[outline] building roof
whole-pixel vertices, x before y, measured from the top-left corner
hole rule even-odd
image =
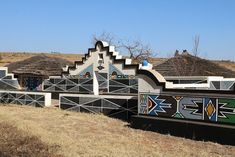
[[[179,54],[169,59],[164,62],[154,66],[154,69],[164,76],[222,76],[226,78],[235,78],[235,72],[219,65],[211,61],[194,56],[188,53],[182,53],[184,54]]]
[[[72,65],[72,62],[69,61],[64,59],[53,57],[49,57],[45,55],[38,55],[27,59],[9,64],[5,66],[8,67],[9,72],[11,72],[15,74],[27,74],[45,76],[56,76],[61,75],[62,69],[62,67],[68,65]]]

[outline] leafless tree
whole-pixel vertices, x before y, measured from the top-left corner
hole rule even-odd
[[[98,35],[93,35],[92,42],[94,43],[100,40],[108,42],[110,45],[114,45],[118,50],[127,54],[132,59],[139,62],[144,59],[150,59],[148,58],[153,57],[157,54],[153,52],[149,45],[143,43],[142,41],[138,40],[132,40],[134,41],[126,40],[121,40],[116,38],[113,34],[105,32],[104,31],[101,35],[97,36]]]
[[[102,32],[100,35],[94,34],[92,38],[92,44],[94,44],[98,41],[104,41],[109,43],[109,45],[116,45],[117,44],[115,40],[116,40],[115,36],[113,34],[106,32]]]

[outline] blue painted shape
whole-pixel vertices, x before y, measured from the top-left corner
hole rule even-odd
[[[214,98],[205,98],[203,99],[204,109],[204,120],[209,121],[207,120],[212,121],[217,121],[217,108],[216,99]]]
[[[143,60],[142,65],[143,66],[148,66],[149,62],[147,60]]]
[[[165,113],[167,112],[163,109],[166,108],[171,108],[171,104],[164,103],[165,99],[158,99],[159,96],[155,95],[149,95],[148,102],[148,110],[150,115],[158,115],[158,112]]]

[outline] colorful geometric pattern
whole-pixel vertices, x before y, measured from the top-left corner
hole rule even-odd
[[[182,97],[182,98],[179,103],[180,104],[179,107],[179,111],[183,116],[184,118],[189,119],[199,119],[197,120],[203,119],[203,99],[201,98],[196,98]]]
[[[149,95],[148,98],[148,113],[151,115],[158,115],[158,113],[166,113],[166,109],[165,111],[166,108],[171,108],[171,104],[165,103],[165,99],[160,99],[159,96],[151,95]]]
[[[231,122],[235,123],[235,99],[221,99],[223,98],[219,99],[218,106],[219,109],[218,114],[218,121],[220,122],[224,122],[231,123]]]
[[[188,119],[205,121],[208,122],[226,123],[228,124],[235,123],[235,99],[229,98],[231,99],[220,98],[198,97],[193,97],[179,96],[161,95],[149,93],[140,93],[139,96],[138,114],[145,114],[153,116],[171,117]]]
[[[139,113],[142,114],[147,114],[155,116],[160,116],[169,117],[173,116],[176,112],[176,106],[177,106],[176,102],[174,98],[170,96],[157,95],[147,94],[140,94],[139,97]]]
[[[177,107],[175,108],[177,108],[175,114],[174,113],[172,117],[180,118],[184,118],[183,114],[180,112],[180,106],[179,108],[180,102],[183,97],[179,96],[176,96],[174,97],[177,103]]]
[[[125,120],[129,120],[131,116],[132,115],[136,115],[137,113],[137,99],[124,99],[112,98],[92,97],[81,97],[74,95],[76,96],[66,96],[60,95],[60,108],[65,110],[81,112],[85,112],[96,113],[100,114],[101,113],[108,116]]]
[[[38,93],[33,94],[29,94],[22,92],[23,93],[18,93],[10,92],[12,93],[7,92],[4,92],[0,93],[0,103],[13,104],[26,105],[38,107],[44,107],[45,105],[45,96],[42,94],[36,94]]]
[[[148,95],[146,94],[143,94],[139,95],[139,100],[138,98],[139,102],[138,113],[143,114],[148,114]]]
[[[217,111],[218,106],[216,102],[216,99],[210,98],[205,98],[203,99],[204,103],[203,101],[204,107],[204,120],[215,121],[217,121],[218,112],[217,114],[218,109]]]

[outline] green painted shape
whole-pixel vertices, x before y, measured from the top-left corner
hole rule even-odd
[[[224,113],[224,114],[227,118],[222,117],[218,117],[218,122],[234,123],[235,123],[235,113],[234,113],[229,114],[231,113]],[[234,111],[235,112],[235,99],[227,99],[221,98],[223,99],[219,99],[219,103],[226,103],[226,105],[224,107],[233,109]]]
[[[184,117],[181,113],[177,112],[173,115],[173,117],[178,118],[184,118]]]
[[[235,109],[235,99],[226,99],[222,98],[224,99],[219,99],[219,103],[227,103],[226,107],[233,108]]]
[[[233,114],[224,114],[228,117],[226,118],[224,118],[218,117],[218,122],[222,122],[231,123],[235,123],[235,115]]]

